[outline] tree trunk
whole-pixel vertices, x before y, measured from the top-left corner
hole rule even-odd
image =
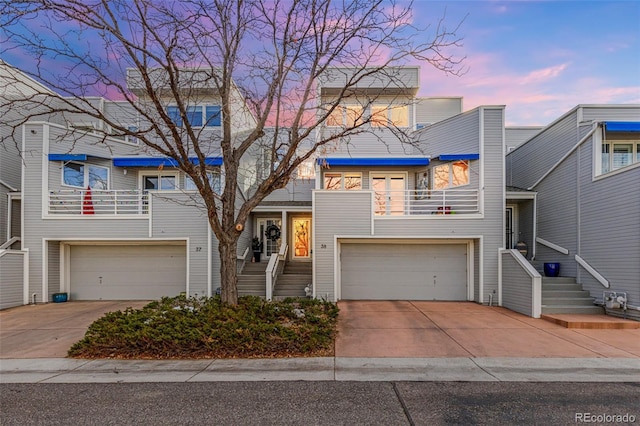
[[[220,271],[221,279],[221,297],[223,302],[233,305],[237,305],[238,300],[237,281],[237,239],[234,239],[229,242],[219,241],[219,251],[221,263]]]

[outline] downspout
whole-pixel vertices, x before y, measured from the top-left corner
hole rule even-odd
[[[533,233],[532,250],[532,254],[531,261],[534,261],[536,257],[537,239],[537,227],[538,223],[537,206],[537,193],[534,194],[533,203]]]

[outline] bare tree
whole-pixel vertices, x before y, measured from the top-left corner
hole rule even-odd
[[[460,74],[462,60],[451,55],[450,49],[460,46],[459,23],[449,30],[441,18],[434,27],[417,28],[410,4],[381,0],[357,0],[338,2],[327,0],[185,0],[180,2],[156,0],[55,0],[21,1],[0,1],[3,55],[16,51],[29,55],[37,65],[27,73],[62,95],[58,102],[43,102],[45,113],[83,113],[106,124],[104,134],[135,137],[144,147],[175,160],[177,167],[192,179],[205,206],[211,228],[219,242],[223,301],[237,304],[236,252],[239,236],[252,210],[270,193],[286,186],[300,165],[328,146],[371,129],[370,122],[375,119],[366,107],[375,99],[359,100],[365,106],[343,126],[333,132],[320,132],[321,127],[362,84],[383,76],[398,88],[405,84],[392,66],[418,60],[448,74]],[[212,88],[220,102],[220,132],[210,133],[192,122],[192,107]],[[140,116],[140,125],[134,128],[111,117],[87,99],[88,94],[121,99]],[[239,190],[239,181],[247,171],[240,160],[258,147],[266,148],[270,156],[268,169],[256,178],[250,190]],[[211,185],[205,158],[215,152],[223,158],[224,184],[219,192]],[[334,89],[330,98],[320,98],[320,86],[330,80]],[[402,138],[400,129],[392,129]],[[47,65],[56,62],[55,70]]]

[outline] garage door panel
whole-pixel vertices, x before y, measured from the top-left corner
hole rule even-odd
[[[93,246],[85,245],[71,246],[70,294],[73,300],[136,300],[155,299],[165,296],[174,296],[186,290],[186,251],[184,245]]]
[[[405,300],[467,300],[467,251],[466,244],[384,244],[342,243],[341,248],[341,299]]]

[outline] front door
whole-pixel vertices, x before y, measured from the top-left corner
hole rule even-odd
[[[293,228],[291,248],[293,248],[292,255],[292,259],[309,259],[311,256],[311,218],[307,217],[293,217],[292,222]]]
[[[375,192],[375,215],[403,215],[405,208],[405,192],[406,186],[405,181],[406,179],[405,174],[397,173],[393,174],[372,174],[372,188]]]
[[[263,244],[262,245],[262,254],[264,255],[262,258],[263,261],[268,261],[270,256],[274,253],[278,253],[280,245],[281,239],[273,240],[268,237],[267,232],[270,228],[270,227],[277,226],[280,231],[281,229],[281,219],[271,218],[257,218],[257,236]]]

